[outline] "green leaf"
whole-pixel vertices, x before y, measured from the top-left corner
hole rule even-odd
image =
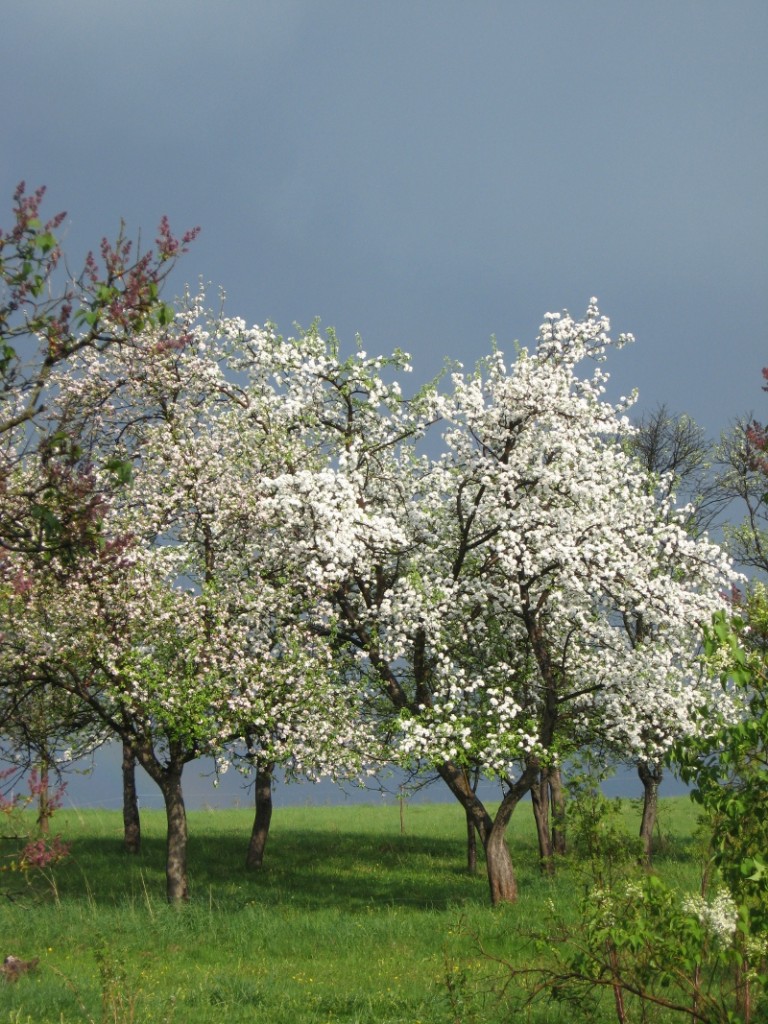
[[[38,247],[44,253],[48,253],[57,246],[57,240],[53,234],[49,232],[45,232],[38,236],[36,243]]]
[[[108,460],[105,464],[105,469],[114,475],[120,484],[126,484],[130,482],[132,478],[132,466],[129,461],[115,458]]]
[[[175,315],[174,308],[166,304],[162,304],[157,311],[157,321],[160,326],[168,326],[173,322]]]

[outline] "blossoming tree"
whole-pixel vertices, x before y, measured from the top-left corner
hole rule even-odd
[[[312,502],[305,502],[293,476],[274,482],[280,500],[299,506],[302,556],[314,581],[345,566],[344,581],[326,586],[325,602],[338,618],[337,634],[357,649],[361,667],[380,692],[376,712],[386,721],[397,758],[434,767],[472,819],[485,849],[492,901],[515,900],[517,888],[504,833],[514,809],[540,776],[541,768],[596,737],[612,738],[637,754],[648,751],[639,711],[647,708],[674,728],[687,728],[695,676],[694,659],[700,624],[719,606],[730,568],[717,546],[690,538],[682,523],[648,493],[646,475],[616,439],[630,429],[622,406],[614,407],[601,398],[606,378],[599,368],[583,380],[576,372],[589,356],[601,358],[610,346],[607,323],[593,303],[582,322],[565,315],[547,317],[534,352],[522,350],[510,369],[496,351],[474,375],[455,374],[447,397],[425,396],[413,408],[398,402],[374,369],[348,364],[330,375],[322,427],[337,496],[346,495],[347,512],[338,517],[352,533],[342,553],[322,548],[313,532]],[[421,456],[413,440],[439,412],[446,422],[443,456],[435,460]],[[504,798],[494,818],[470,784],[470,767],[500,779]],[[362,543],[355,525],[361,515],[380,517],[375,542]],[[628,633],[623,620],[641,615],[652,644]]]
[[[640,418],[624,442],[647,474],[649,491],[658,498],[661,512],[671,516],[693,536],[702,536],[718,518],[727,502],[713,470],[714,446],[706,437],[703,429],[685,414],[674,415],[663,405]],[[634,763],[643,788],[643,807],[640,826],[640,837],[646,864],[651,862],[654,829],[657,815],[658,793],[664,770],[664,753],[680,728],[675,709],[671,709],[672,719],[666,720],[655,707],[650,709],[643,726],[643,733],[647,740],[644,751]],[[654,642],[641,615],[625,617],[625,625],[632,641]],[[622,745],[616,752],[620,759],[625,760],[626,746]]]
[[[86,351],[106,353],[115,348],[132,346],[135,337],[147,328],[160,330],[171,321],[174,312],[160,299],[161,288],[178,259],[197,234],[195,229],[176,239],[164,217],[154,247],[138,253],[122,225],[115,242],[103,238],[98,256],[89,253],[80,272],[74,276],[65,262],[57,234],[66,214],[42,220],[44,187],[29,193],[22,182],[14,192],[11,227],[0,231],[0,601],[29,587],[34,566],[70,560],[98,546],[105,484],[118,484],[121,468],[112,451],[101,451],[104,478],[98,483],[90,460],[83,460],[78,435],[55,409],[56,377],[74,371],[74,364]],[[69,698],[43,690],[32,674],[24,673],[3,680],[0,692],[0,726],[18,766],[38,765],[41,775],[41,817],[44,822],[48,772],[61,764],[65,747],[76,755],[96,746],[104,734]]]
[[[268,480],[287,471],[307,475],[313,457],[297,424],[305,409],[282,388],[284,348],[294,360],[298,351],[267,332],[252,332],[246,340],[240,322],[194,323],[201,311],[195,307],[179,319],[174,336],[147,330],[140,345],[109,353],[85,352],[75,372],[57,380],[57,406],[69,423],[80,423],[80,440],[91,451],[107,448],[132,469],[131,480],[110,496],[102,518],[102,544],[94,555],[49,570],[24,593],[15,624],[18,648],[50,683],[77,695],[133,752],[163,793],[168,821],[167,889],[171,902],[187,898],[186,827],[181,781],[184,764],[206,754],[227,764],[232,746],[245,741],[244,758],[257,767],[260,784],[278,762],[297,775],[356,770],[365,741],[346,661],[325,627],[322,636],[310,622],[291,544],[278,544]],[[248,860],[254,867],[260,862],[269,822],[261,784],[261,818],[257,815]],[[234,366],[233,341],[259,352],[246,380],[241,362]]]

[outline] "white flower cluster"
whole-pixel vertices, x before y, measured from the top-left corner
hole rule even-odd
[[[713,898],[708,901],[700,894],[693,894],[685,898],[683,905],[684,912],[696,918],[708,930],[721,946],[727,948],[731,946],[736,934],[739,915],[738,908],[730,892],[725,888],[721,888]]]

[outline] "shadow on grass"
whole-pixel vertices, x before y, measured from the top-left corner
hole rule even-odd
[[[464,865],[465,852],[460,841],[432,837],[398,836],[385,839],[375,833],[303,830],[291,830],[270,838],[263,868],[247,872],[244,866],[247,835],[190,835],[188,863],[192,898],[243,905],[257,903],[267,906],[287,903],[309,908],[365,909],[375,905],[408,905],[415,908],[440,909],[469,900],[482,902],[486,897],[485,866],[481,859],[476,877],[470,876]],[[127,854],[117,839],[84,835],[74,840],[71,858],[60,866],[55,877],[60,899],[85,897],[97,904],[113,904],[128,900],[163,899],[165,880],[165,839],[159,836],[145,837],[140,855]]]
[[[488,890],[483,857],[480,849],[476,876],[466,871],[466,841],[460,816],[450,810],[436,807],[413,812],[410,829],[404,835],[381,808],[366,808],[354,814],[318,811],[282,815],[273,826],[262,870],[246,871],[244,864],[251,819],[246,811],[193,812],[190,816],[188,863],[192,900],[235,909],[252,906],[355,911],[390,905],[430,910],[470,904],[488,905]],[[61,823],[71,825],[71,858],[56,869],[58,897],[70,901],[87,900],[98,906],[163,902],[165,891],[165,823],[162,811],[143,814],[142,853],[130,856],[123,848],[120,814],[92,818],[87,814]],[[546,889],[552,883],[539,872],[537,842],[527,814],[514,821],[508,840],[522,894]],[[690,870],[701,854],[697,841],[688,830],[669,836],[653,863],[663,873]],[[565,874],[573,873],[572,884],[584,885],[584,866],[563,867]]]

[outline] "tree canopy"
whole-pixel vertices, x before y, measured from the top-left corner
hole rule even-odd
[[[203,297],[189,297],[174,310],[158,298],[167,269],[195,234],[177,241],[164,220],[154,250],[133,260],[124,232],[74,279],[66,278],[57,297],[47,298],[60,257],[52,223],[40,224],[41,193],[16,195],[16,229],[0,240],[6,298],[0,317],[5,347],[0,435],[4,442],[0,505],[0,594],[4,619],[0,657],[6,720],[22,715],[21,694],[45,694],[52,718],[72,700],[95,740],[106,732],[125,740],[163,792],[169,819],[168,898],[186,898],[186,828],[181,781],[185,763],[202,756],[254,766],[268,778],[277,763],[294,775],[356,775],[388,761],[437,772],[463,807],[485,848],[492,900],[515,899],[516,881],[503,836],[516,805],[545,774],[581,748],[608,747],[630,759],[660,761],[679,739],[702,733],[701,704],[720,722],[730,715],[729,694],[699,660],[702,627],[721,609],[736,577],[723,550],[693,529],[690,512],[674,501],[683,466],[693,465],[700,434],[687,422],[666,433],[662,419],[639,430],[628,421],[630,402],[608,403],[603,359],[630,337],[611,340],[609,322],[592,299],[584,316],[547,313],[533,348],[520,348],[511,361],[495,348],[471,373],[460,369],[408,396],[400,379],[410,368],[405,353],[371,357],[360,345],[346,357],[336,336],[315,326],[292,337],[206,310]],[[470,784],[477,771],[499,780],[502,805],[493,816]],[[26,369],[20,360],[21,341],[35,349]]]

